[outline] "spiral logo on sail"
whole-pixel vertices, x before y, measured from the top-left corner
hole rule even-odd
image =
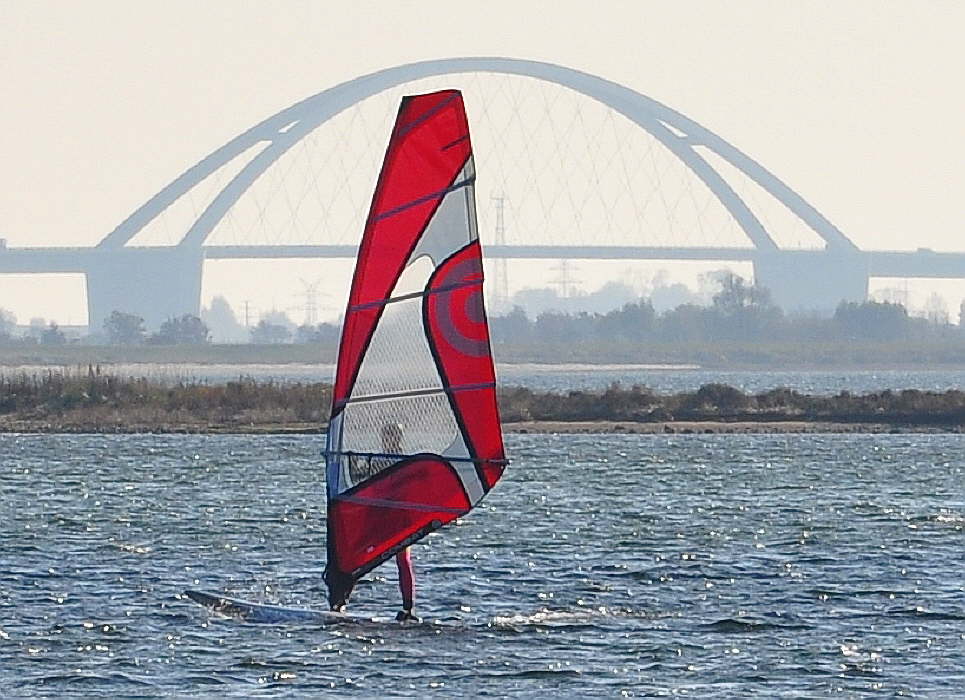
[[[434,301],[434,324],[437,331],[453,349],[467,356],[476,357],[488,356],[489,351],[488,338],[482,292],[482,270],[479,258],[467,258],[453,265],[438,282],[439,287],[445,288],[454,287],[438,293]]]

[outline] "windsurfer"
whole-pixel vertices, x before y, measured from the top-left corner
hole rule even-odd
[[[365,223],[342,329],[326,446],[328,561],[325,576],[330,607],[344,606],[359,578],[396,556],[402,600],[401,620],[414,617],[414,579],[408,546],[469,512],[498,480],[505,465],[488,328],[482,306],[482,261],[477,229],[474,193],[475,168],[462,95],[454,89],[403,98]]]
[[[414,574],[409,547],[405,547],[396,556],[396,562],[398,570],[398,580],[402,601],[402,609],[398,613],[396,619],[400,621],[420,621],[413,611],[415,583]],[[397,423],[390,423],[383,426],[381,432],[382,448],[387,458],[394,462],[403,454],[402,450],[403,430],[402,425]]]

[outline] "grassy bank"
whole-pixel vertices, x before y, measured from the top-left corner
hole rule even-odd
[[[965,425],[965,392],[954,390],[943,392],[925,392],[917,390],[885,391],[857,394],[842,392],[833,396],[806,395],[790,389],[779,388],[756,394],[746,394],[735,388],[721,384],[708,384],[693,392],[658,394],[639,386],[627,388],[615,386],[603,391],[572,391],[565,394],[535,392],[526,388],[513,387],[502,390],[500,403],[503,420],[510,421],[615,421],[652,423],[695,422],[747,422],[759,423],[792,422],[852,424],[884,424],[896,426],[929,426],[957,430]]]
[[[288,429],[316,430],[326,417],[331,387],[321,384],[287,384],[249,379],[214,384],[192,381],[165,381],[151,378],[121,377],[91,371],[85,374],[52,370],[38,374],[0,375],[0,430],[24,430],[84,432],[256,431]]]
[[[221,384],[115,376],[107,373],[52,370],[36,374],[0,375],[0,430],[22,432],[318,432],[326,419],[332,388],[323,383],[305,384],[242,379]],[[756,426],[770,432],[779,426],[836,425],[862,426],[959,431],[965,428],[965,392],[884,391],[858,395],[844,392],[834,396],[813,396],[782,388],[749,395],[727,385],[708,384],[693,392],[657,394],[644,387],[613,386],[603,391],[539,392],[518,386],[499,390],[502,419],[509,424],[587,424],[620,423],[666,427],[703,424]]]

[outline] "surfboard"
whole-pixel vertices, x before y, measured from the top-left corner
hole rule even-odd
[[[328,625],[362,620],[362,618],[338,612],[280,606],[253,602],[198,590],[186,590],[183,594],[191,600],[222,616],[254,624],[305,624]]]

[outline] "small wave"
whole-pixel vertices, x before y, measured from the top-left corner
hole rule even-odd
[[[127,553],[142,554],[147,554],[153,551],[151,547],[144,545],[138,545],[130,543],[117,543],[115,546],[122,551]]]
[[[907,615],[918,618],[924,619],[958,621],[965,620],[965,614],[961,613],[945,612],[928,610],[920,606],[914,608],[904,609],[897,609],[890,611],[892,614]]]
[[[100,674],[76,672],[78,673],[68,673],[52,674],[39,677],[29,682],[35,685],[41,685],[47,687],[54,687],[60,685],[74,685],[112,687],[122,685],[135,685],[141,687],[156,687],[155,683],[146,679],[136,677],[129,674],[117,672]]]
[[[913,590],[902,590],[895,588],[890,589],[886,588],[868,588],[857,590],[846,590],[822,589],[816,588],[814,589],[809,589],[808,593],[822,601],[826,601],[832,599],[838,599],[843,600],[856,598],[875,597],[894,598],[898,596],[911,595],[915,594]]]
[[[948,513],[942,513],[934,517],[935,522],[943,524],[960,526],[965,524],[965,515]]]
[[[560,678],[568,677],[571,678],[577,678],[583,675],[581,671],[575,669],[561,668],[545,668],[541,669],[530,669],[515,671],[491,671],[477,674],[484,677],[496,677],[504,679],[537,679]]]
[[[212,673],[210,674],[198,674],[186,676],[184,680],[193,686],[204,685],[226,685],[231,683],[235,683],[240,681],[247,682],[246,678],[228,675],[220,676]]]
[[[727,618],[702,625],[702,629],[709,632],[726,633],[760,632],[777,629],[787,630],[792,629],[809,629],[813,626],[793,621],[783,622],[778,622],[755,620]]]
[[[560,626],[591,625],[605,619],[618,619],[643,618],[654,617],[654,613],[624,608],[619,608],[597,607],[598,608],[583,608],[575,610],[557,610],[543,609],[530,614],[519,614],[493,617],[489,625],[496,626],[514,627],[521,626]]]

